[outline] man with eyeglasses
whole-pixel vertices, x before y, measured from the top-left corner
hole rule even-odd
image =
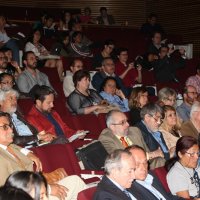
[[[6,180],[13,172],[20,171],[33,171],[33,161],[36,166],[36,171],[42,171],[42,164],[38,158],[30,151],[13,144],[13,131],[10,118],[8,113],[0,112],[0,161],[1,165],[0,182],[0,187],[4,184]],[[77,199],[77,195],[80,191],[85,189],[85,184],[78,176],[72,175],[74,176],[69,176],[65,177],[59,181],[52,184],[48,184],[49,191],[50,195],[49,196],[49,200],[57,199],[68,200],[72,200]]]
[[[126,115],[122,112],[118,110],[113,110],[108,113],[106,119],[107,128],[102,131],[98,139],[103,145],[106,150],[109,154],[113,152],[114,150],[119,149],[124,149],[129,146],[132,145],[136,144],[144,148],[147,153],[148,159],[150,162],[150,167],[153,168],[161,166],[164,164],[163,159],[157,158],[158,157],[163,155],[161,150],[156,149],[152,151],[148,148],[144,140],[140,130],[136,127],[129,127],[129,123],[128,123]]]
[[[191,108],[190,115],[190,119],[181,124],[181,128],[180,131],[183,137],[184,136],[191,136],[198,140],[200,143],[200,102],[196,101],[192,106]]]
[[[167,160],[174,155],[174,152],[169,152],[168,148],[160,131],[158,131],[159,126],[162,122],[162,108],[158,105],[153,103],[149,103],[142,108],[140,114],[142,120],[138,123],[136,125],[140,130],[143,136],[144,140],[150,151],[157,151],[158,158],[159,157],[163,159],[163,161],[162,165],[164,165],[165,161],[166,160]]]
[[[178,106],[176,110],[178,114],[178,115],[183,122],[188,121],[190,118],[190,114],[191,108],[195,101],[197,101],[198,94],[196,89],[195,87],[191,85],[187,85],[184,89],[183,98],[183,103],[179,106]]]
[[[102,71],[96,73],[93,77],[91,83],[92,81],[92,85],[99,93],[101,89],[101,87],[103,82],[106,77],[114,77],[116,80],[117,84],[125,95],[126,97],[128,94],[128,89],[124,86],[120,77],[115,74],[115,65],[113,59],[110,57],[106,57],[108,58],[104,58],[104,60],[102,62]]]

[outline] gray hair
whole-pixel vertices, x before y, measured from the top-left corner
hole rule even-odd
[[[19,93],[15,90],[13,89],[11,89],[6,91],[0,90],[0,101],[4,101],[5,100],[7,95],[10,94],[14,95],[18,98],[19,97]]]
[[[175,90],[171,88],[167,87],[163,87],[165,88],[160,89],[158,93],[158,98],[160,101],[165,100],[166,100],[171,96],[175,96],[176,99],[177,94]]]
[[[152,116],[156,114],[157,113],[163,114],[161,113],[163,113],[162,108],[158,105],[154,103],[148,103],[148,104],[144,106],[141,110],[140,115],[143,120],[146,114],[148,114]]]
[[[102,62],[102,66],[105,66],[107,60],[112,60],[114,62],[112,58],[111,57],[108,57],[104,58]]]
[[[106,124],[108,128],[110,128],[110,124],[111,125],[114,123],[113,116],[115,113],[123,113],[119,110],[112,110],[108,112],[106,116]]]
[[[112,171],[112,170],[116,169],[120,170],[123,166],[122,165],[122,156],[125,155],[126,155],[130,157],[133,155],[131,153],[125,150],[120,149],[116,149],[118,150],[112,151],[114,152],[109,155],[108,155],[105,161],[104,169],[106,174],[106,175],[110,175]]]
[[[193,116],[193,113],[199,111],[200,111],[200,102],[196,101],[196,103],[195,101],[191,108],[190,114],[190,118],[194,117]]]

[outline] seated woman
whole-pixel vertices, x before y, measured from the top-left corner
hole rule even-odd
[[[178,117],[177,117],[175,108],[171,106],[167,105],[166,105],[164,106],[163,107],[163,112],[164,116],[163,121],[160,127],[159,126],[159,131],[162,132],[163,137],[168,148],[171,153],[173,154],[174,152],[177,140],[181,137],[180,127],[180,123]]]
[[[47,200],[47,184],[46,180],[42,174],[28,171],[18,171],[16,172],[15,172],[9,176],[5,183],[5,187],[12,187],[23,190],[24,191],[30,195],[34,200]]]
[[[65,11],[62,15],[60,20],[59,21],[59,25],[58,30],[62,31],[66,31],[70,30],[71,18],[71,13],[67,11]]]
[[[75,31],[72,35],[72,40],[69,45],[69,53],[71,57],[93,57],[93,55],[91,51],[89,46],[83,43],[83,36],[82,32],[78,31]]]
[[[37,29],[35,30],[34,30],[32,35],[29,39],[25,46],[25,52],[30,51],[34,52],[35,56],[37,56],[39,60],[38,61],[38,67],[42,66],[51,68],[55,68],[56,66],[61,82],[63,79],[63,74],[62,76],[63,71],[63,67],[62,60],[60,59],[48,59],[43,60],[43,56],[48,56],[50,55],[46,48],[40,43],[41,35],[41,31]]]
[[[176,105],[176,100],[177,94],[174,89],[166,87],[165,87],[161,89],[160,89],[158,93],[158,101],[157,103],[161,106],[167,105],[175,107]]]
[[[114,41],[109,39],[104,42],[104,47],[102,51],[94,56],[93,61],[93,65],[94,69],[100,69],[102,66],[102,62],[104,59],[104,58],[108,57],[112,57],[111,55],[114,49]]]
[[[107,77],[102,84],[102,86],[100,94],[103,98],[103,99],[107,100],[109,104],[119,107],[119,109],[123,112],[129,112],[128,101],[122,91],[121,91],[117,85],[116,79],[112,77]]]
[[[72,111],[73,112],[77,114],[89,114],[94,112],[99,113],[104,113],[106,109],[105,100],[104,102],[102,98],[95,90],[89,89],[90,81],[90,76],[89,72],[82,70],[76,71],[73,77],[73,80],[75,88],[75,90],[69,95],[68,100],[68,105]]]
[[[129,100],[130,116],[130,125],[133,126],[139,122],[141,121],[140,112],[143,106],[147,104],[148,102],[148,92],[146,88],[144,87],[134,87],[132,91]]]
[[[167,182],[170,190],[172,194],[187,199],[193,199],[198,200],[200,199],[199,192],[200,184],[199,186],[200,167],[198,166],[199,152],[199,148],[197,140],[195,138],[188,136],[183,136],[177,141],[176,148],[176,156],[172,161],[172,162],[168,164],[168,170],[170,167],[170,169],[167,175]]]

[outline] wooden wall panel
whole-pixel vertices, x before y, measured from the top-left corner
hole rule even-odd
[[[147,14],[153,12],[157,13],[159,17],[159,21],[163,26],[165,28],[166,32],[182,34],[183,35],[183,39],[185,43],[193,43],[194,45],[194,52],[196,56],[199,56],[200,52],[200,41],[199,37],[200,33],[200,17],[199,13],[200,7],[200,1],[198,0],[172,0],[168,1],[164,0],[150,0],[146,1],[146,8],[147,8],[146,12]]]
[[[56,8],[79,8],[83,10],[84,7],[89,6],[92,10],[92,15],[95,19],[99,14],[99,9],[102,5],[103,6],[107,7],[109,13],[113,15],[114,16],[116,21],[119,25],[123,24],[124,25],[126,20],[127,22],[128,20],[128,24],[136,27],[140,27],[140,26],[145,20],[145,1],[143,0],[123,0],[125,1],[119,0],[55,0],[33,0],[1,0],[0,5],[7,6],[21,6],[25,7]]]

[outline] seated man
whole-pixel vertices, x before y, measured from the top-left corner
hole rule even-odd
[[[176,110],[178,114],[178,115],[183,122],[188,121],[190,118],[190,114],[191,108],[195,101],[197,101],[197,91],[195,87],[190,85],[188,85],[184,88],[183,97],[183,103],[179,106],[176,108]]]
[[[160,156],[165,159],[162,160],[168,160],[170,157],[170,153],[172,157],[174,154],[174,149],[169,152],[169,150],[166,145],[165,141],[161,132],[159,131],[158,130],[160,123],[161,125],[162,113],[162,108],[156,104],[152,103],[149,103],[142,107],[140,114],[142,120],[138,123],[136,125],[140,130],[143,136],[143,138],[150,151],[160,150]]]
[[[99,11],[100,11],[100,16],[97,17],[97,20],[98,24],[111,25],[115,24],[115,21],[112,15],[109,15],[107,12],[107,8],[105,7],[101,7]]]
[[[32,95],[31,89],[32,90],[34,86],[39,85],[44,85],[48,86],[52,88],[52,87],[48,79],[47,75],[46,75],[38,70],[37,68],[36,70],[37,65],[37,61],[36,57],[34,53],[30,51],[28,51],[24,53],[23,58],[23,62],[25,66],[25,70],[20,74],[17,80],[17,84],[20,91],[28,95]]]
[[[128,49],[124,48],[120,48],[121,49],[118,49],[117,57],[118,55],[118,60],[115,64],[115,72],[122,80],[125,87],[132,87],[137,83],[141,83],[142,81],[142,71],[141,73],[142,68],[140,64],[137,64],[137,66],[134,66],[134,63],[128,63]]]
[[[127,148],[127,149],[132,155],[134,159],[136,164],[135,175],[135,180],[132,184],[131,188],[127,190],[132,194],[138,199],[151,200],[165,199],[166,200],[173,200],[184,199],[176,196],[174,196],[170,193],[167,193],[161,182],[159,180],[152,172],[148,172],[148,164],[147,160],[146,153],[143,148],[140,147],[136,145],[135,145]]]
[[[9,175],[16,171],[22,171],[24,170],[33,171],[33,161],[36,165],[36,171],[42,171],[42,165],[39,159],[30,151],[13,144],[11,144],[13,141],[13,132],[11,123],[11,119],[7,113],[0,112],[0,161],[1,165],[0,184],[1,187],[4,184]],[[52,196],[55,196],[60,199],[67,200],[73,200],[77,198],[77,193],[84,189],[85,189],[85,185],[83,181],[77,176],[69,176],[64,178],[58,182],[53,184],[49,184],[50,192],[49,200],[56,199]]]
[[[75,58],[77,59],[74,59],[72,63],[70,65],[70,71],[68,71],[67,70],[66,75],[63,82],[63,88],[65,96],[68,97],[75,89],[73,81],[73,76],[76,71],[83,69],[83,63],[79,58]]]
[[[54,110],[53,111],[54,103],[54,94],[55,94],[53,90],[47,86],[41,86],[36,89],[35,94],[34,100],[35,104],[31,109],[27,116],[27,120],[40,131],[44,131],[53,135],[56,137],[61,136],[65,136],[68,138],[74,134],[76,133],[76,131],[68,127],[63,121],[58,113]]]
[[[181,128],[180,131],[182,136],[189,136],[193,137],[198,140],[199,136],[200,128],[200,117],[199,119],[200,111],[200,104],[197,100],[192,106],[191,108],[190,115],[190,119],[186,121],[181,124]]]
[[[103,177],[99,184],[98,183],[97,189],[94,195],[93,200],[107,200],[105,199],[114,200],[136,200],[136,199],[126,188],[130,188],[133,181],[135,177],[134,173],[135,171],[135,162],[130,152],[118,149],[108,156],[105,162],[104,166],[106,175],[104,176]]]
[[[0,93],[0,111],[3,112],[9,113],[11,118],[11,123],[13,127],[14,138],[13,139],[14,143],[23,146],[28,146],[37,145],[37,142],[40,140],[44,142],[50,142],[53,140],[54,136],[50,134],[46,134],[38,133],[38,130],[26,121],[22,115],[17,111],[17,99],[19,95],[17,91],[16,91],[12,89],[5,91],[1,90]]]
[[[151,164],[151,168],[153,168],[164,165],[163,164],[163,159],[159,158],[163,155],[161,151],[158,149],[156,149],[152,152],[149,151],[149,149],[145,143],[145,142],[140,131],[137,127],[129,127],[129,124],[128,124],[126,115],[122,112],[118,110],[113,110],[108,113],[106,119],[107,128],[102,131],[98,139],[103,145],[106,150],[109,154],[113,152],[114,150],[119,149],[124,149],[129,146],[135,144],[139,145],[140,146],[145,149],[146,152],[148,152],[147,154]]]
[[[106,59],[105,57],[102,63],[102,71],[96,73],[93,77],[92,81],[92,85],[99,93],[103,82],[105,78],[110,76],[115,78],[117,82],[118,85],[122,91],[125,95],[126,97],[128,94],[128,89],[123,85],[122,81],[115,73],[115,65],[113,59],[111,57],[107,57]]]

